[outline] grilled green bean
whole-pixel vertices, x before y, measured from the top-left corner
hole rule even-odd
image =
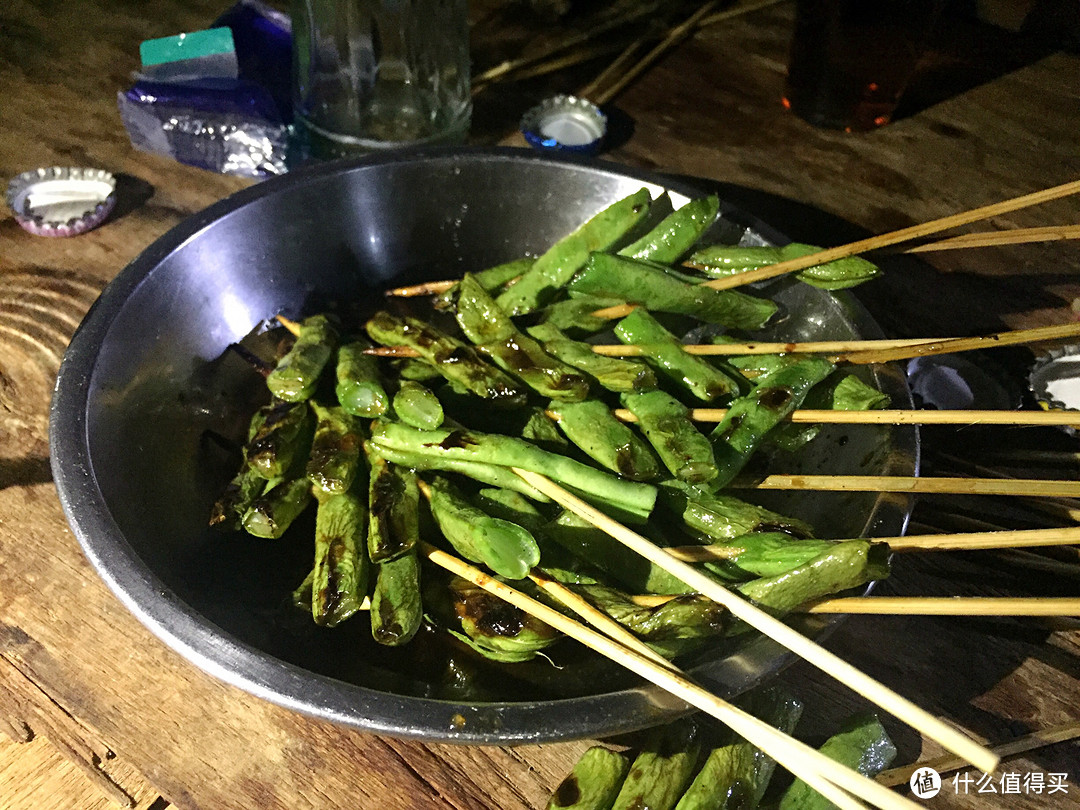
[[[812,254],[821,251],[819,247],[798,243],[792,243],[782,247],[762,246],[738,246],[718,245],[708,247],[696,252],[689,258],[689,262],[710,277],[724,277]],[[827,290],[837,290],[852,287],[870,280],[880,275],[881,271],[877,266],[858,256],[852,256],[807,268],[794,274],[800,281]]]
[[[471,340],[504,371],[514,375],[543,396],[555,399],[577,401],[588,395],[588,381],[578,370],[547,354],[536,341],[518,331],[514,324],[474,278],[466,274],[459,284],[456,318],[464,334]]]
[[[440,456],[426,455],[379,446],[376,454],[397,465],[418,470],[437,470],[456,473],[482,483],[516,491],[537,502],[548,502],[550,499],[530,485],[506,467],[487,463],[447,458]]]
[[[731,733],[728,741],[711,749],[697,775],[676,806],[675,810],[754,810],[759,806],[775,767],[775,761],[759,749]],[[802,712],[802,702],[778,689],[755,691],[744,710],[786,734],[792,734]]]
[[[589,602],[626,627],[664,657],[671,659],[701,647],[706,642],[723,634],[727,623],[728,614],[726,609],[709,598],[696,594],[682,594],[660,605],[647,607],[636,604],[624,593],[608,586],[587,584],[571,586],[574,591],[584,596]]]
[[[656,387],[656,378],[651,368],[638,361],[606,356],[596,353],[588,344],[570,339],[551,323],[542,323],[527,329],[530,335],[541,342],[545,351],[560,360],[594,378],[602,388],[618,393],[629,393],[650,390]]]
[[[692,778],[700,747],[697,727],[692,721],[680,720],[657,728],[651,733],[645,746],[635,759],[630,771],[613,805],[613,810],[672,810]]]
[[[303,320],[300,325],[300,332],[291,348],[278,362],[267,378],[267,385],[274,396],[285,401],[298,402],[307,400],[314,392],[323,370],[335,350],[338,339],[337,329],[326,315],[315,315]]]
[[[840,410],[867,410],[887,408],[890,403],[890,397],[851,374],[845,375],[834,375],[812,389],[804,401],[803,408]]]
[[[463,579],[454,576],[449,586],[455,614],[460,621],[463,633],[450,632],[486,657],[505,662],[517,662],[532,659],[538,651],[551,645],[560,636],[554,629],[527,613]]]
[[[654,228],[638,240],[618,251],[618,255],[636,259],[670,263],[676,261],[693,246],[715,220],[719,209],[719,202],[716,194],[691,200],[667,216]]]
[[[569,403],[551,403],[549,409],[554,415],[559,427],[574,444],[602,466],[627,478],[637,481],[653,480],[659,473],[659,464],[647,445],[624,423],[615,418],[608,406],[599,400],[592,399],[581,402]]]
[[[377,343],[388,346],[404,345],[417,351],[420,357],[431,365],[449,381],[457,383],[483,399],[501,402],[508,406],[524,404],[525,396],[523,390],[503,372],[482,360],[472,348],[419,320],[408,317],[398,317],[380,310],[364,325],[370,338]]]
[[[610,319],[606,317],[597,317],[592,315],[593,312],[626,303],[624,299],[613,297],[603,297],[570,293],[569,297],[555,302],[544,308],[540,314],[541,323],[549,324],[565,332],[571,336],[585,336],[610,328]]]
[[[319,625],[335,626],[359,610],[367,591],[368,562],[364,547],[367,516],[365,506],[358,493],[359,486],[355,485],[350,490],[320,500],[316,511],[315,558],[313,570],[311,609],[314,620]]]
[[[376,642],[389,646],[401,646],[411,641],[422,624],[423,616],[420,585],[420,562],[417,550],[412,548],[396,558],[376,564],[376,581],[371,595],[370,618],[372,636]]]
[[[490,267],[472,274],[485,290],[491,293],[496,293],[502,287],[525,273],[535,263],[536,259],[531,257],[522,257],[508,262]],[[449,310],[453,308],[459,286],[455,283],[452,287],[436,296],[433,301],[433,306],[439,310]]]
[[[429,497],[432,515],[444,536],[463,557],[486,565],[497,574],[516,580],[526,577],[530,569],[540,562],[540,550],[534,537],[522,526],[491,516],[469,503],[464,496],[449,480],[435,475],[431,480]]]
[[[481,462],[525,469],[549,476],[588,499],[618,511],[629,519],[644,520],[655,504],[656,489],[648,484],[626,481],[566,457],[545,451],[523,440],[506,436],[461,430],[420,431],[398,423],[377,420],[372,427],[371,439],[376,446],[445,458]]]
[[[552,540],[577,557],[610,577],[629,591],[634,593],[681,594],[693,592],[693,588],[665,570],[637,554],[627,554],[624,546],[605,532],[571,512],[565,511],[546,525],[541,533],[544,538]]]
[[[775,613],[786,613],[806,603],[846,589],[861,586],[872,580],[883,579],[888,575],[887,549],[862,540],[851,540],[835,543],[826,551],[804,564],[777,576],[763,577],[737,586],[737,590],[744,596]]]
[[[361,342],[354,341],[339,347],[336,368],[336,395],[341,406],[349,414],[360,417],[373,418],[383,415],[389,407],[390,400],[381,381],[376,358],[364,353],[367,345]]]
[[[638,425],[668,470],[680,480],[688,482],[708,482],[717,475],[711,444],[690,419],[688,409],[673,397],[662,391],[657,390],[644,393],[623,395],[622,403],[637,419]]]
[[[643,353],[643,359],[661,373],[703,402],[712,402],[723,397],[736,396],[740,390],[739,382],[702,357],[687,353],[679,340],[644,309],[638,308],[619,321],[615,328],[615,335],[622,343],[639,345]]]
[[[592,746],[580,757],[572,771],[560,784],[549,799],[546,810],[610,810],[630,768],[630,761],[624,755],[602,746]]]
[[[714,456],[719,474],[712,482],[712,487],[721,487],[730,483],[760,445],[767,433],[800,405],[812,387],[819,383],[832,372],[834,365],[824,358],[808,357],[793,365],[781,368],[760,378],[749,393],[733,401],[724,417],[711,434]]]
[[[267,481],[261,474],[250,465],[246,463],[228,484],[222,494],[215,502],[212,508],[209,524],[225,530],[237,530],[241,528],[243,516],[258,496],[265,490]]]
[[[721,544],[731,556],[726,558],[704,563],[704,567],[725,581],[744,581],[759,577],[777,576],[807,563],[832,549],[835,543],[826,540],[808,539],[798,540],[783,532],[756,532],[735,537]]]
[[[732,290],[715,290],[692,281],[686,281],[660,266],[609,254],[597,253],[590,256],[584,267],[568,286],[568,291],[604,297],[620,297],[629,302],[647,307],[651,310],[687,315],[709,323],[737,329],[758,329],[768,323],[779,309],[772,301]]]
[[[265,479],[279,478],[286,475],[298,461],[306,457],[310,449],[314,426],[314,417],[305,403],[285,403],[277,400],[259,411],[252,421],[253,434],[245,448],[245,457],[249,465]]]
[[[411,470],[388,461],[378,452],[369,452],[368,458],[371,469],[368,488],[369,523],[367,536],[368,546],[368,555],[373,562],[384,562],[395,558],[414,548],[419,538],[418,518],[419,492],[416,476]]]
[[[872,714],[860,714],[849,719],[837,734],[829,738],[819,749],[822,754],[868,777],[874,777],[890,765],[897,754],[897,749],[877,717]],[[796,780],[780,798],[778,810],[831,810],[836,806],[800,780]]]
[[[407,424],[422,429],[433,429],[438,427],[442,424],[444,416],[443,408],[437,397],[426,387],[415,381],[403,381],[393,399],[393,408],[397,417]]]
[[[359,473],[362,440],[359,424],[340,407],[327,408],[313,401],[311,406],[318,419],[305,472],[317,495],[334,495],[346,492]]]
[[[570,234],[562,238],[537,259],[535,263],[520,279],[497,298],[498,305],[511,317],[531,312],[548,302],[555,292],[566,284],[593,251],[605,250],[613,245],[636,225],[648,212],[651,198],[648,190],[643,188],[631,195],[607,207]]]
[[[755,504],[748,503],[725,493],[710,493],[699,487],[671,480],[661,483],[660,495],[663,506],[681,517],[687,530],[703,542],[726,541],[738,536],[759,532],[784,532],[796,538],[812,537],[812,528],[803,521],[782,515]]]
[[[244,515],[243,526],[248,533],[263,538],[279,538],[308,505],[312,496],[311,484],[306,477],[302,477],[278,482],[268,482],[268,487],[260,497],[256,498]]]
[[[505,488],[483,488],[476,493],[476,504],[487,514],[522,526],[535,535],[542,528],[544,517],[536,507],[519,492]]]

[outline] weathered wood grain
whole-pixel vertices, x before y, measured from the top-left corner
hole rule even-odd
[[[122,175],[119,212],[102,228],[73,240],[46,240],[23,233],[10,218],[0,224],[0,655],[124,765],[134,767],[181,810],[358,807],[433,808],[539,808],[588,741],[540,746],[465,748],[385,739],[298,716],[211,679],[156,640],[111,595],[86,562],[64,520],[48,470],[47,417],[53,377],[67,339],[102,286],[156,237],[187,216],[245,184],[132,151],[120,124],[114,99],[134,68],[139,41],[203,24],[222,10],[217,2],[79,0],[61,5],[15,0],[0,10],[0,173],[7,178],[34,166],[72,163],[102,166]],[[803,241],[839,243],[1080,177],[1076,132],[1080,130],[1080,58],[1055,53],[864,136],[813,130],[779,106],[791,8],[780,6],[710,29],[678,48],[619,98],[618,106],[633,122],[632,136],[606,156],[611,160],[720,182],[726,196]],[[1023,622],[865,617],[849,621],[831,640],[832,647],[882,680],[986,738],[997,740],[1077,716],[1079,636]],[[889,263],[889,275],[859,294],[891,334],[974,334],[1063,321],[1080,292],[1080,261],[1074,244],[986,249]],[[1069,794],[1011,797],[941,793],[935,807],[1080,808],[1076,746],[1064,744],[1007,764],[1007,769],[1069,773]],[[994,588],[980,564],[936,561],[901,565],[890,587],[903,595]],[[796,666],[784,678],[808,703],[805,735],[818,738],[859,702],[823,675]],[[992,227],[1025,227],[1077,221],[1080,203],[1071,199],[1001,218]],[[890,719],[905,761],[939,752]],[[521,110],[505,110],[506,131],[513,130]]]

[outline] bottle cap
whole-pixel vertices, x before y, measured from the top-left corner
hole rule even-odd
[[[586,100],[567,95],[559,95],[545,100],[525,113],[520,122],[520,129],[527,142],[534,147],[541,150],[566,151],[581,154],[594,154],[599,150],[607,130],[607,118],[596,105]]]
[[[1020,407],[1022,396],[1022,383],[1011,384],[1001,372],[987,364],[973,361],[957,354],[918,356],[909,361],[906,368],[908,386],[919,407],[930,409],[977,409],[1012,410]]]
[[[1032,393],[1039,405],[1047,409],[1063,409],[1076,410],[1080,409],[1080,345],[1072,344],[1051,349],[1034,363],[1029,374],[1029,382]]]
[[[102,224],[116,203],[116,181],[112,174],[104,170],[87,168],[50,167],[27,171],[11,180],[7,189],[6,199],[18,223],[26,230],[37,235],[55,237],[75,236]]]

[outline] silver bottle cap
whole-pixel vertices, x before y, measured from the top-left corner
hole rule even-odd
[[[116,201],[116,181],[111,173],[99,169],[63,167],[47,167],[24,172],[10,181],[7,189],[6,200],[20,226],[33,234],[52,237],[64,237],[78,235],[100,225],[113,209]]]

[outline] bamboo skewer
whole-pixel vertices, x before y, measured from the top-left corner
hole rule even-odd
[[[967,425],[1052,426],[1080,425],[1080,412],[1063,410],[1041,411],[977,410],[900,410],[894,409],[850,411],[834,410],[800,409],[791,413],[788,418],[790,422],[804,424]],[[726,409],[690,408],[689,416],[692,420],[707,423],[720,422],[727,413]],[[637,418],[627,409],[614,409],[613,414],[622,421],[635,422]]]
[[[732,488],[799,491],[893,492],[919,494],[951,494],[1048,497],[1080,497],[1080,481],[1036,479],[999,479],[856,475],[799,475],[771,474],[758,481],[741,482],[737,480],[731,484]]]
[[[828,614],[859,614],[969,616],[1080,616],[1080,598],[1054,597],[846,597],[823,600],[800,607],[800,612]]]
[[[1080,617],[1080,598],[1057,597],[842,597],[819,600],[796,608],[797,612],[828,614],[973,616]],[[634,603],[644,607],[659,607],[675,598],[670,595],[644,594],[631,597]]]
[[[661,567],[698,591],[727,608],[730,612],[875,703],[986,772],[994,771],[998,758],[966,735],[945,723],[752,604],[733,593],[710,577],[689,565],[674,558],[663,549],[609,517],[545,477],[528,471],[512,468],[516,474],[561,505],[588,521],[651,562]]]
[[[528,577],[541,589],[575,612],[595,628],[615,641],[664,667],[676,671],[680,671],[673,664],[639,639],[625,627],[564,585],[535,570]]]
[[[927,236],[955,227],[975,222],[1049,201],[1080,193],[1080,179],[1022,196],[948,216],[825,250],[802,257],[730,276],[705,282],[705,286],[715,289],[728,289],[784,275],[816,265]]]
[[[784,0],[759,0],[759,2],[749,2],[741,3],[732,8],[713,13],[695,14],[693,18],[681,25],[687,27],[686,33],[676,35],[677,27],[668,33],[655,54],[651,52],[639,63],[628,70],[627,66],[638,52],[654,37],[647,35],[641,37],[630,44],[619,56],[588,84],[579,90],[579,95],[592,100],[599,105],[606,103],[646,69],[667,50],[692,33],[694,28],[701,28],[741,15],[777,4]],[[596,95],[612,77],[621,74],[624,78],[612,85],[607,92]]]
[[[1080,225],[1057,225],[997,231],[970,233],[915,246],[904,249],[902,253],[917,253],[966,248],[1067,240],[1080,238]]]
[[[838,354],[834,359],[838,362],[844,362],[852,364],[869,364],[884,363],[916,357],[962,352],[997,347],[1028,344],[1032,343],[1072,338],[1080,334],[1080,322],[1003,332],[987,336],[957,338],[905,348],[874,349]]]
[[[774,342],[757,341],[727,344],[685,344],[680,347],[686,353],[699,356],[738,356],[804,353],[829,355],[879,349],[919,347],[958,339],[954,338],[917,338],[911,339],[848,340],[789,342]],[[591,344],[592,351],[601,355],[615,357],[637,357],[647,353],[648,347],[631,344]]]
[[[1032,529],[966,533],[919,535],[885,538],[868,538],[871,542],[886,543],[892,552],[960,550],[982,550],[1008,548],[1023,548],[1072,545],[1080,543],[1080,527]]]
[[[960,235],[904,248],[898,253],[916,253],[1043,242],[1068,240],[1080,238],[1080,225],[1056,225],[998,231],[983,231]],[[393,297],[414,297],[441,293],[450,289],[456,284],[457,280],[439,280],[395,288],[386,291],[385,295]],[[628,313],[627,304],[598,311],[611,311],[617,313],[611,317],[619,317]],[[778,0],[767,0],[763,5],[773,5]],[[780,265],[774,264],[762,269],[774,268]]]
[[[1080,527],[986,531],[964,533],[911,535],[891,537],[865,537],[866,542],[888,545],[891,552],[1006,549],[1069,545],[1080,543]],[[731,559],[738,556],[743,549],[736,545],[711,544],[672,547],[665,549],[669,555],[685,563]]]
[[[982,336],[938,339],[854,340],[847,341],[779,342],[750,342],[739,344],[688,344],[681,346],[682,350],[692,355],[715,356],[809,353],[826,355],[834,362],[861,365],[875,364],[919,357],[1074,338],[1080,336],[1080,322],[1008,331]],[[590,346],[595,353],[610,356],[638,356],[645,352],[645,347],[634,345],[597,344]],[[400,357],[414,357],[418,354],[407,346],[385,346],[370,349],[365,352],[375,356]]]
[[[709,0],[680,24],[672,28],[663,39],[630,68],[623,73],[614,83],[603,89],[598,90],[591,85],[587,88],[592,90],[594,103],[601,106],[609,102],[670,49],[692,34],[697,25],[716,8],[720,0]]]
[[[844,809],[864,807],[847,792],[864,797],[878,807],[910,810],[918,806],[909,800],[839,764],[717,697],[680,674],[637,653],[484,573],[454,556],[424,543],[421,547],[423,554],[433,563],[464,578],[665,689],[677,697],[718,719]]]
[[[1062,742],[1070,741],[1080,737],[1080,720],[1073,720],[1062,724],[1046,728],[993,746],[991,750],[1001,757],[1005,758]],[[876,778],[879,783],[890,786],[907,784],[914,773],[923,768],[931,768],[940,773],[945,773],[965,769],[966,763],[953,756],[944,756],[938,758],[895,768],[881,772]]]

